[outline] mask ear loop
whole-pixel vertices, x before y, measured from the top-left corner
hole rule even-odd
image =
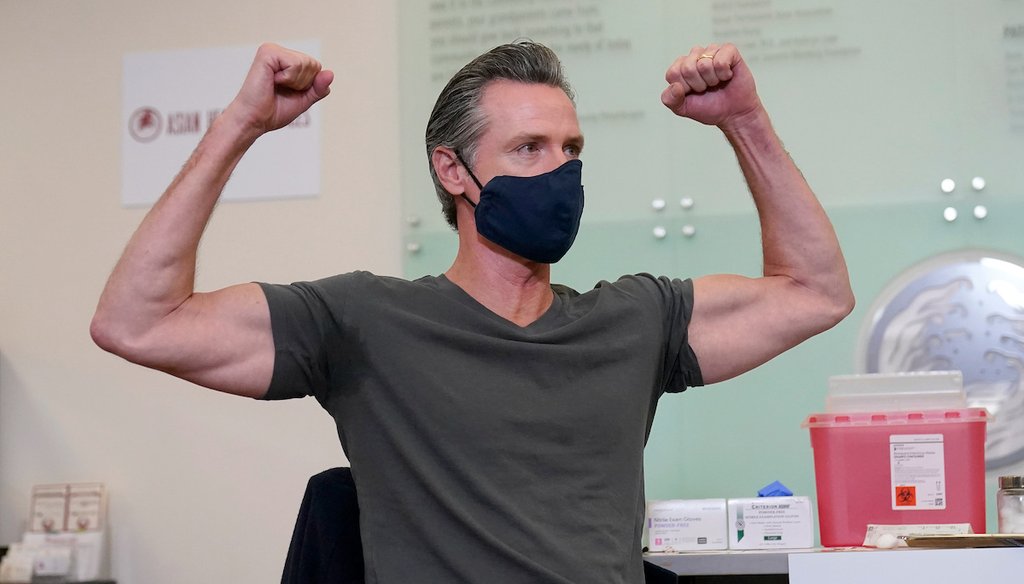
[[[484,187],[477,178],[472,171],[469,166],[462,157],[459,150],[454,150],[457,158],[467,171],[470,175],[472,179],[481,191],[482,191]],[[475,209],[477,205],[471,200],[467,197],[464,197],[467,202]]]

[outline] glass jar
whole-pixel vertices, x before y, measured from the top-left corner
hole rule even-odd
[[[1000,476],[999,481],[999,489],[997,493],[998,527],[999,533],[1024,534],[1024,476]]]

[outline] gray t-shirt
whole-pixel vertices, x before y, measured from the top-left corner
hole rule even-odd
[[[644,512],[643,451],[660,395],[703,383],[695,356],[686,339],[692,304],[692,282],[638,275],[602,283],[584,294],[556,285],[553,305],[535,322],[523,328],[494,314],[442,275],[410,281],[358,272],[289,286],[261,284],[270,305],[276,360],[267,400],[313,395],[333,417],[358,489],[367,583],[642,583],[641,533]]]

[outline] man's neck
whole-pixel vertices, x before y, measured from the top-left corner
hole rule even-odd
[[[527,262],[503,250],[477,246],[468,249],[461,245],[459,252],[453,264],[444,275],[481,304],[499,316],[521,327],[530,325],[542,316],[553,302],[553,293],[550,286],[550,265]]]

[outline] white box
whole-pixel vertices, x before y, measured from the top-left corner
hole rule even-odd
[[[809,497],[803,496],[728,499],[729,549],[774,549],[813,548],[813,523],[811,503]]]
[[[701,499],[699,500],[676,500],[652,501],[648,503],[647,519],[649,550],[655,552],[714,550],[727,550],[726,499]]]

